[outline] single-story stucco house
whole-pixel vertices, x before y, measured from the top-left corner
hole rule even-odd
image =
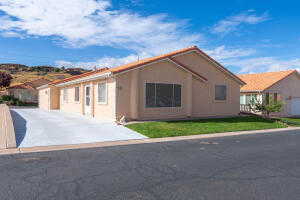
[[[48,83],[52,81],[42,78],[39,79],[38,79],[30,81],[24,83],[11,86],[6,89],[6,95],[14,96],[16,98],[23,102],[28,103],[38,103],[38,92],[37,88]]]
[[[39,108],[49,110],[58,109],[64,112],[76,113],[93,117],[99,119],[119,120],[121,118],[128,120],[140,120],[182,118],[197,117],[224,116],[236,116],[240,112],[239,108],[240,89],[244,82],[198,48],[195,46],[173,52],[155,57],[145,59],[135,62],[117,67],[100,69],[47,84],[39,88]]]
[[[277,100],[282,100],[284,103],[284,107],[282,112],[274,114],[280,116],[291,116],[300,115],[300,76],[297,70],[289,70],[285,71],[271,72],[252,74],[242,74],[237,76],[246,83],[241,89],[241,95],[240,99],[241,107],[247,110],[247,106],[253,98],[259,101],[266,103],[272,98],[276,101]]]

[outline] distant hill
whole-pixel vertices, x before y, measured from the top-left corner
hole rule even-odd
[[[26,82],[40,78],[45,78],[51,80],[63,79],[74,75],[78,75],[86,72],[89,71],[81,68],[59,68],[51,66],[28,66],[20,64],[14,64],[6,63],[4,64],[0,64],[0,71],[3,71],[8,73],[12,75],[13,76],[13,80],[11,85],[15,85],[17,84]]]

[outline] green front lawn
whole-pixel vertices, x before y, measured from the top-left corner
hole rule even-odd
[[[280,122],[273,120],[269,120],[258,117],[250,116],[248,117],[239,117],[216,119],[207,119],[183,121],[154,122],[149,122],[129,124],[125,126],[144,135],[151,138],[156,138],[178,136],[191,135],[204,134],[226,132],[242,131],[251,130],[271,129],[276,128],[284,128],[288,126]]]
[[[286,123],[293,126],[300,126],[300,118],[281,118],[279,119]]]

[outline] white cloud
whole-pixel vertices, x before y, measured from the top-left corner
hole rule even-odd
[[[0,3],[0,11],[6,12],[5,16],[0,17],[0,35],[7,37],[46,37],[51,36],[56,39],[55,41],[69,47],[79,48],[89,46],[100,46],[117,48],[129,51],[129,56],[121,57],[103,57],[91,62],[71,62],[64,60],[55,61],[57,66],[76,66],[89,68],[98,67],[112,67],[137,60],[138,54],[141,59],[193,45],[198,45],[205,41],[202,34],[189,32],[187,21],[179,21],[169,20],[168,16],[160,14],[147,16],[143,16],[133,12],[115,9],[109,0],[17,0],[5,0]],[[264,14],[260,16],[255,15],[252,10],[239,15],[230,17],[217,23],[212,30],[216,33],[227,33],[237,29],[242,24],[255,24],[267,20],[268,16]],[[229,48],[225,46],[220,46],[214,49],[206,49],[206,52],[216,59],[223,62],[233,59],[251,55],[256,52],[253,49]]]
[[[114,10],[110,2],[106,0],[43,0],[7,0],[0,3],[0,10],[8,14],[4,17],[0,18],[0,31],[8,32],[14,32],[18,34],[26,34],[32,36],[54,36],[65,45],[72,47],[83,47],[93,45],[125,49],[140,54],[146,53],[154,55],[176,49],[197,44],[202,40],[202,35],[187,32],[187,24],[182,21],[170,21],[166,15],[156,15],[144,16],[128,11]]]
[[[230,59],[223,62],[226,66],[232,66],[239,67],[241,70],[237,73],[254,73],[261,72],[278,71],[283,70],[296,69],[300,71],[300,59],[293,59],[285,60],[274,57],[255,57],[257,58],[239,59]]]
[[[228,17],[227,18],[220,21],[214,25],[211,31],[212,31],[212,33],[220,34],[218,33],[225,34],[226,34],[237,30],[239,26],[240,26],[244,24],[257,24],[265,21],[269,19],[268,14],[265,13],[261,15],[256,15],[253,10],[249,10],[249,11],[236,15]]]
[[[220,46],[215,48],[216,49],[209,50],[205,50],[205,52],[215,59],[218,60],[222,60],[232,58],[243,57],[251,55],[255,53],[255,50],[251,49],[233,48],[226,48],[226,46],[224,45]]]
[[[16,32],[10,31],[3,31],[5,32],[1,32],[0,35],[4,37],[8,37],[6,38],[10,37],[25,38],[22,34]]]
[[[129,56],[121,57],[104,57],[100,58],[95,61],[91,62],[71,62],[63,60],[59,60],[55,62],[55,65],[60,67],[64,66],[65,67],[83,67],[89,69],[93,69],[95,66],[99,68],[102,67],[113,67],[132,62],[136,61],[139,59],[148,58],[146,57],[150,57],[153,55],[146,53],[142,53],[140,54],[130,54]],[[245,57],[251,55],[255,53],[255,50],[251,49],[233,48],[227,48],[227,47],[223,45],[224,46],[220,46],[213,49],[206,50],[204,49],[203,51],[208,54],[215,59],[221,62],[224,60],[236,58]]]
[[[80,67],[88,69],[94,69],[94,67],[100,68],[107,67],[113,67],[128,63],[136,61],[140,58],[148,57],[150,56],[143,55],[139,55],[131,54],[131,55],[124,57],[104,57],[100,58],[95,61],[91,62],[72,62],[61,60],[55,62],[55,65],[59,67],[63,67],[62,66],[69,68],[67,67]]]

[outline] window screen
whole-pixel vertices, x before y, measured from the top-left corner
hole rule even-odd
[[[106,93],[107,88],[106,83],[99,83],[98,86],[98,102],[101,103],[106,103],[107,99],[107,91]]]
[[[146,86],[146,107],[156,107],[156,87],[155,83],[147,83]]]
[[[224,85],[216,85],[215,88],[215,100],[222,100],[220,101],[226,100],[227,94],[227,87]]]
[[[181,107],[181,85],[179,85],[175,84],[174,87],[174,103],[175,107]]]
[[[173,84],[152,83],[146,83],[146,107],[180,107],[181,105],[181,85]]]
[[[79,102],[79,87],[75,87],[75,99],[73,99],[77,102]]]
[[[173,95],[173,84],[156,84],[156,107],[172,107]]]

